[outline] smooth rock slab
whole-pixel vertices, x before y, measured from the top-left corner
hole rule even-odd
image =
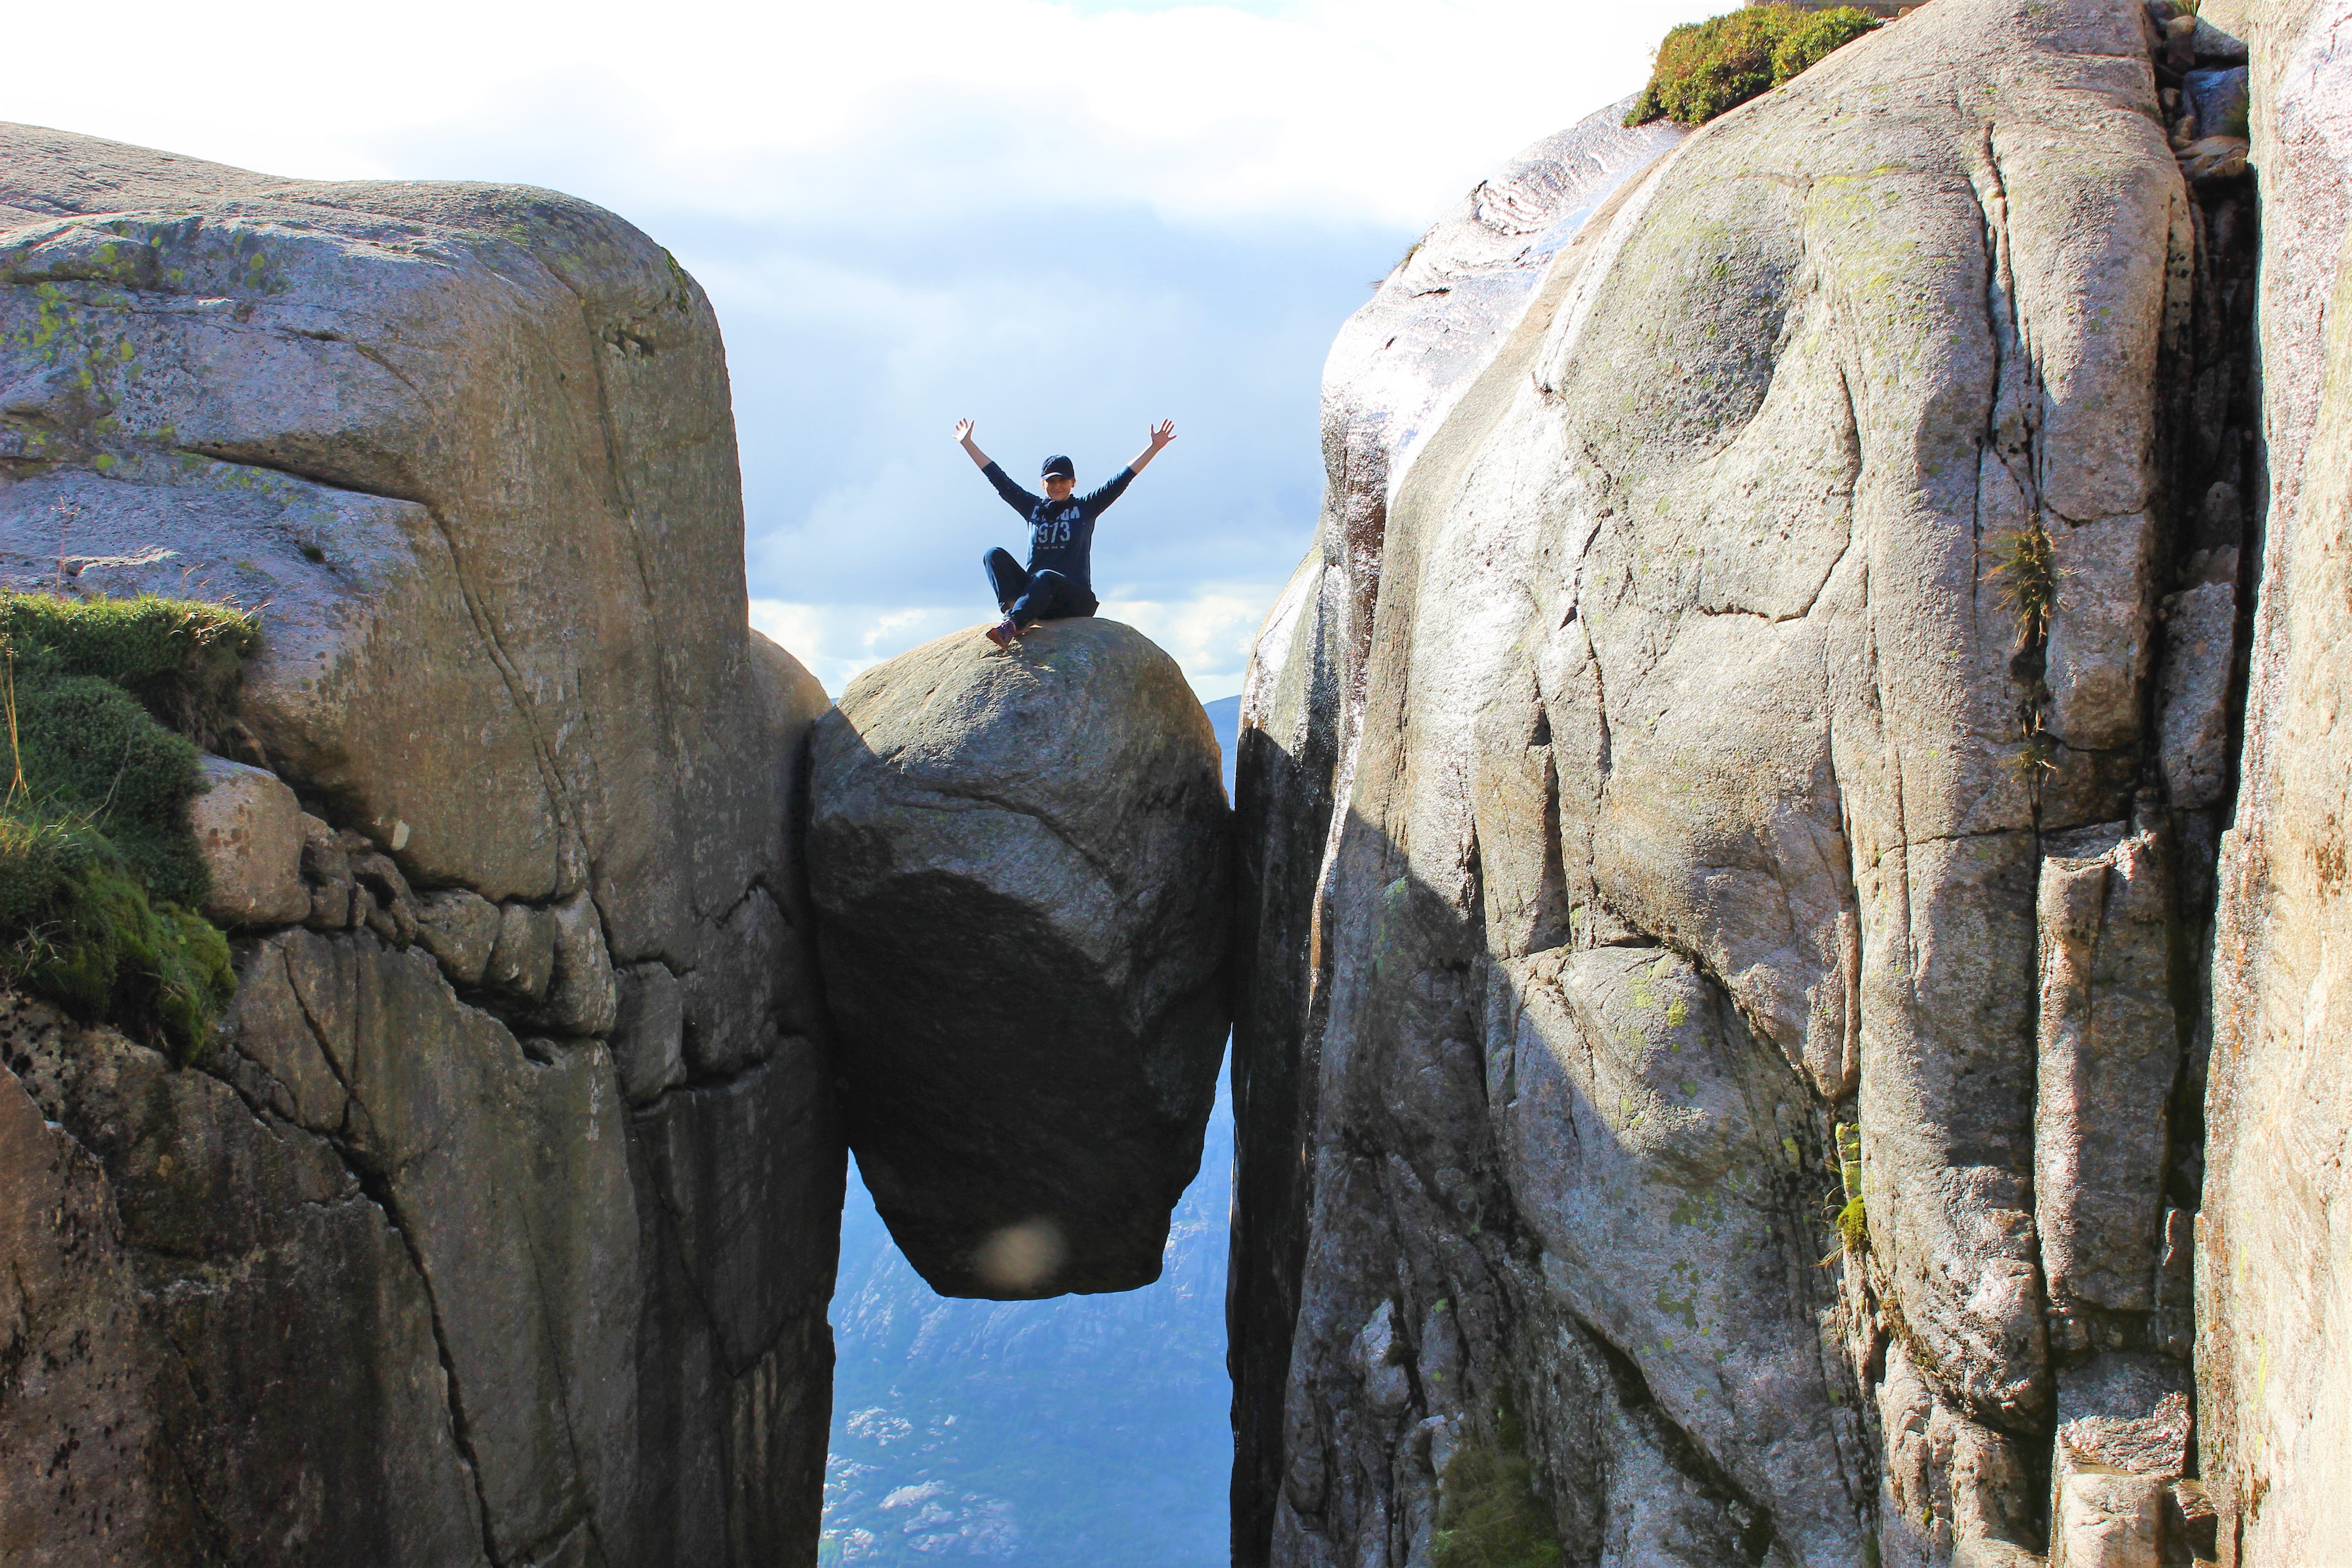
[[[1002,653],[973,628],[926,645],[861,676],[814,732],[810,868],[826,991],[835,1022],[848,1138],[881,1213],[916,1269],[943,1295],[1009,1299],[1134,1289],[1158,1278],[1170,1211],[1196,1171],[1227,1022],[1228,814],[1213,729],[1173,659],[1128,626],[1091,618],[1045,626]]]

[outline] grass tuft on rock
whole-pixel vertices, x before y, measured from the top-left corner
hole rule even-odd
[[[1559,1568],[1565,1552],[1550,1510],[1536,1493],[1517,1417],[1507,1405],[1496,1413],[1494,1441],[1474,1436],[1455,1449],[1441,1477],[1438,1527],[1433,1535],[1432,1552],[1435,1568]]]
[[[1990,563],[1986,576],[1998,581],[2000,597],[2017,619],[2020,647],[2029,647],[2046,639],[2052,613],[2063,603],[2061,588],[2064,573],[2057,562],[2054,542],[2037,513],[2023,528],[1988,542],[1987,554]]]
[[[7,752],[0,754],[0,981],[151,1037],[185,1062],[201,1050],[235,985],[225,936],[195,912],[210,888],[186,813],[202,783],[191,732],[209,740],[226,722],[258,628],[254,617],[233,607],[152,596],[89,600],[0,592],[0,710],[5,713]]]
[[[1837,1207],[1832,1223],[1844,1252],[1861,1252],[1868,1247],[1868,1222],[1863,1190],[1862,1150],[1859,1126],[1853,1123],[1839,1122],[1832,1127],[1836,1165],[1840,1175],[1840,1193],[1830,1200],[1830,1206],[1836,1206],[1840,1195],[1844,1201]],[[1836,1260],[1837,1253],[1823,1260],[1824,1264]]]
[[[1652,79],[1624,121],[1629,127],[1665,120],[1695,128],[1793,79],[1839,47],[1884,24],[1853,6],[1807,12],[1788,5],[1750,5],[1699,23],[1680,25],[1668,32],[1656,52]]]

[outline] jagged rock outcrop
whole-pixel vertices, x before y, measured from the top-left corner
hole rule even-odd
[[[1518,1441],[1571,1562],[2023,1563],[2046,1551],[2058,1431],[2157,1433],[2188,1375],[2187,1245],[2197,1194],[2196,933],[2210,910],[2238,577],[2253,455],[2245,332],[2254,215],[2244,184],[2187,154],[2183,68],[2227,68],[2232,40],[2158,22],[2125,0],[1937,0],[1658,155],[1619,142],[1612,195],[1553,209],[1571,230],[1524,299],[1479,314],[1486,338],[1411,444],[1395,440],[1358,325],[1428,309],[1396,278],[1333,354],[1322,537],[1261,635],[1244,701],[1240,790],[1244,970],[1235,1038],[1241,1180],[1234,1258],[1238,1563],[1417,1563],[1464,1503],[1441,1482],[1450,1454]],[[2148,1436],[2134,1486],[2174,1551],[2210,1523],[2183,1456]]]
[[[1015,1299],[1139,1288],[1158,1279],[1171,1211],[1196,1172],[1228,1021],[1229,818],[1213,730],[1175,662],[1139,634],[1114,621],[1083,619],[1047,624],[1000,652],[974,628],[936,640],[858,676],[813,734],[808,857],[845,1126],[864,1179],[899,1247],[932,1288],[946,1295]]]
[[[2227,841],[2213,956],[2212,1062],[2205,1200],[2197,1230],[2199,1449],[2221,1521],[2221,1560],[2234,1566],[2326,1562],[2347,1552],[2339,1510],[2352,1486],[2352,1182],[2342,1155],[2352,1112],[2352,982],[2346,973],[2347,823],[2352,820],[2352,755],[2339,715],[2352,673],[2352,6],[2308,3],[2242,7],[2252,58],[2252,155],[2263,198],[2260,315],[2263,428],[2268,507],[2236,818]]]
[[[802,738],[825,698],[795,661],[747,629],[736,456],[720,339],[707,300],[667,254],[611,215],[551,192],[475,184],[300,184],[30,127],[2,127],[0,145],[0,574],[11,587],[207,595],[262,608],[264,638],[226,732],[198,738],[291,789],[224,765],[205,842],[252,873],[219,880],[217,915],[237,923],[238,993],[215,1047],[184,1068],[121,1035],[14,1005],[0,1024],[0,1188],[47,1183],[64,1196],[16,1211],[23,1273],[0,1323],[6,1556],[40,1562],[711,1564],[813,1552],[829,1397],[829,1296],[842,1176],[793,825]]]

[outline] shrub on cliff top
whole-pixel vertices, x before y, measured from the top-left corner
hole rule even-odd
[[[208,737],[224,722],[258,627],[252,616],[226,606],[152,597],[96,601],[0,592],[0,695],[8,750],[0,759],[0,980],[63,1004],[87,1017],[110,1019],[158,1037],[184,1060],[201,1047],[212,1019],[235,988],[224,936],[192,910],[208,892],[208,878],[186,816],[200,784],[196,747],[179,729]]]
[[[1700,125],[1790,79],[1839,47],[1883,24],[1852,6],[1808,13],[1788,5],[1751,5],[1703,22],[1673,27],[1658,47],[1651,80],[1624,122],[1631,127],[1664,119],[1687,126]]]

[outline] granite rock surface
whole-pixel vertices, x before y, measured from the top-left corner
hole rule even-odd
[[[2208,1158],[2196,1258],[2199,1449],[2226,1563],[2324,1562],[2345,1552],[2338,1510],[2352,1479],[2352,1184],[2342,1155],[2352,1112],[2352,976],[2347,973],[2347,822],[2352,822],[2352,753],[2340,715],[2352,678],[2352,6],[2320,2],[2244,8],[2252,53],[2252,146],[2263,199],[2260,317],[2267,517],[2234,824],[2226,839],[2213,962]]]
[[[1417,1563],[1465,1504],[1445,1480],[1454,1455],[1517,1442],[1570,1561],[1813,1564],[2040,1562],[2058,1415],[2113,1355],[2185,1361],[2175,1274],[2201,1125],[2183,1097],[2217,824],[2210,738],[2227,726],[2206,603],[2161,617],[2166,598],[2234,579],[2244,529],[2251,208],[2240,182],[2186,183],[2168,135],[2177,32],[2120,0],[1937,0],[1664,151],[1622,143],[1605,199],[1557,201],[1568,234],[1508,304],[1477,313],[1488,343],[1435,405],[1407,386],[1402,467],[1372,461],[1391,384],[1345,332],[1326,394],[1327,497],[1319,541],[1261,635],[1244,700],[1239,796],[1244,968],[1237,1025],[1236,1563]],[[1386,313],[1453,310],[1398,277],[1359,321],[1390,339]],[[2018,577],[2046,539],[2048,618],[2021,611]]]
[[[614,216],[553,192],[496,185],[299,183],[29,126],[0,126],[0,577],[7,587],[86,595],[196,592],[260,608],[263,630],[236,710],[205,745],[266,774],[226,769],[210,837],[240,983],[218,1041],[188,1066],[26,1005],[5,1019],[5,1187],[47,1184],[58,1205],[17,1227],[33,1302],[0,1321],[6,1557],[54,1563],[178,1560],[295,1564],[752,1563],[814,1551],[828,1404],[830,1295],[844,1154],[827,1092],[793,821],[804,731],[826,699],[795,660],[747,628],[737,462],[723,352],[709,300],[665,251]]]

